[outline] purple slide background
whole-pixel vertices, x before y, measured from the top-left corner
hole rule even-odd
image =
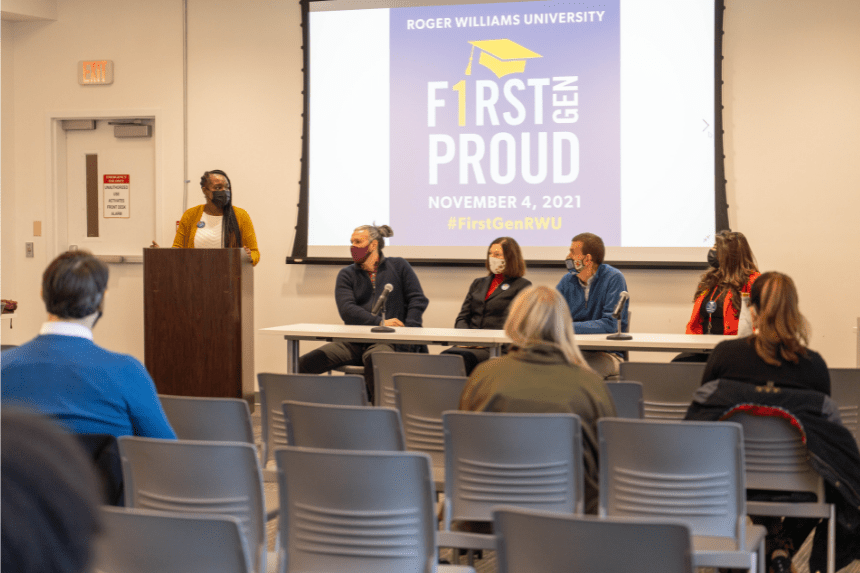
[[[391,79],[391,136],[390,221],[399,244],[423,246],[482,246],[499,236],[511,235],[523,246],[566,246],[574,234],[588,230],[601,236],[607,245],[620,245],[620,87],[619,0],[612,0],[592,5],[549,2],[486,4],[392,9],[390,13]],[[561,76],[579,76],[579,120],[571,125],[552,122],[552,84],[543,88],[543,124],[534,125],[533,87],[514,92],[526,108],[526,120],[518,126],[506,124],[502,112],[518,113],[504,98],[503,87],[509,79],[550,78]],[[459,133],[476,133],[484,138],[485,156],[481,162],[486,184],[478,184],[470,168],[469,184],[459,184],[459,148],[452,162],[439,166],[439,184],[429,185],[429,134],[448,134],[459,144]],[[543,56],[527,60],[525,72],[498,77],[478,62],[481,50],[475,50],[471,76],[464,75],[472,47],[468,41],[507,38]],[[552,183],[552,132],[569,131],[578,137],[580,149],[579,177],[570,184]],[[509,184],[497,184],[490,179],[490,138],[501,131],[512,135],[517,145],[517,177]],[[429,196],[492,196],[517,196],[517,206],[526,195],[537,208],[430,209]],[[448,229],[452,217],[482,220],[500,217],[504,220],[547,217],[561,218],[561,228],[537,230],[492,229],[486,230]],[[529,184],[521,177],[521,132],[532,133],[532,172],[536,172],[537,132],[548,132],[547,178],[541,184]],[[492,127],[486,114],[484,127],[475,125],[474,85],[476,80],[494,80],[500,90],[496,108],[501,124]],[[525,14],[604,11],[602,21],[526,25]],[[464,16],[487,17],[520,14],[520,25],[457,28],[455,18]],[[428,83],[432,81],[448,81],[448,89],[437,90],[436,97],[445,100],[445,107],[437,108],[437,124],[432,128],[427,125]],[[407,19],[452,18],[452,28],[407,30]],[[457,94],[450,87],[465,78],[467,85],[466,126],[457,126]],[[543,196],[580,195],[581,208],[544,208]],[[554,92],[568,97],[574,92]],[[503,161],[501,173],[508,172]]]

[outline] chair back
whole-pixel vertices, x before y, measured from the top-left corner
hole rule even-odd
[[[449,531],[452,520],[491,521],[493,506],[510,505],[524,508],[582,514],[584,509],[584,474],[580,417],[574,414],[520,414],[448,411],[442,415],[445,437],[445,529]]]
[[[515,573],[525,571],[539,571],[543,573],[568,573],[572,571],[627,573],[693,573],[690,527],[680,523],[635,520],[628,518],[599,518],[510,508],[500,508],[494,511],[494,528],[498,541],[497,563],[499,573]]]
[[[730,539],[735,548],[743,547],[745,521],[744,452],[741,425],[728,422],[706,422],[601,418],[598,423],[600,461],[599,512],[601,516],[652,518],[657,517],[679,519],[689,524],[693,535]]]
[[[282,511],[279,526],[284,550],[285,572],[357,572],[400,573],[406,571],[429,573],[436,570],[435,519],[430,478],[430,460],[426,454],[410,452],[367,452],[283,447],[276,450]]]
[[[644,417],[651,419],[683,419],[695,392],[701,385],[706,363],[656,363],[622,362],[620,366],[620,376],[622,380],[640,381],[643,387]]]
[[[251,444],[236,442],[211,442],[180,440],[170,440],[125,436],[118,439],[124,477],[127,507],[184,513],[222,514],[235,517],[240,521],[242,533],[252,553],[255,570],[265,572],[266,554],[266,538],[264,526],[264,497],[261,470],[255,447]]]
[[[167,512],[136,509],[102,507],[103,531],[95,542],[93,571],[103,571],[111,573],[161,573],[179,571],[186,573],[242,573],[252,571],[250,553],[241,532],[241,524],[237,518],[225,515],[175,514]]]
[[[444,434],[442,422],[442,413],[449,410],[457,410],[463,389],[468,379],[464,376],[444,376],[425,374],[395,374],[393,377],[396,406],[402,416],[407,450],[427,453],[431,457],[434,479],[438,492],[443,488],[445,463],[444,446]]]
[[[405,352],[375,352],[372,358],[374,372],[375,398],[376,405],[387,407],[396,407],[396,400],[393,382],[393,375],[398,373],[417,374],[428,374],[465,377],[465,365],[461,356],[452,354],[440,354],[436,355]]]
[[[399,412],[391,408],[379,408],[371,406],[344,406],[291,401],[287,401],[282,404],[284,417],[288,426],[292,445],[313,448],[349,450],[394,451],[405,451],[403,431]]]
[[[836,402],[843,424],[854,436],[860,446],[860,368],[830,368],[831,398]]]
[[[194,397],[159,395],[159,399],[171,426],[176,433],[178,439],[212,441],[236,441],[254,444],[254,438],[250,411],[247,401],[237,398]]]
[[[760,416],[739,412],[728,418],[733,422],[739,423],[743,428],[746,468],[746,489],[807,492],[815,493],[819,502],[824,502],[824,483],[819,474],[808,464],[806,446],[802,440],[800,432],[787,419],[776,416]]]
[[[263,451],[262,462],[264,466],[269,460],[275,447],[283,446],[289,444],[288,430],[285,424],[282,405],[284,400],[341,405],[366,405],[366,391],[363,377],[347,375],[343,376],[329,376],[309,374],[288,374],[258,373],[258,383],[260,391],[261,419]]]
[[[644,405],[642,384],[640,382],[623,380],[625,381],[607,381],[606,385],[613,400],[616,409],[617,417],[623,418],[640,419],[644,418]]]

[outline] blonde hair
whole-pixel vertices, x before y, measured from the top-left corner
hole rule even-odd
[[[570,310],[565,300],[558,291],[546,286],[531,286],[522,291],[512,302],[505,326],[505,332],[518,347],[527,347],[544,344],[554,346],[560,350],[569,364],[590,370],[577,346],[575,341]]]
[[[751,342],[760,358],[769,364],[776,366],[781,365],[781,359],[794,363],[799,363],[799,357],[807,355],[806,347],[809,339],[809,328],[808,323],[799,310],[797,290],[793,280],[787,275],[777,272],[767,272],[760,276],[753,285],[750,297],[750,303],[757,313],[757,331],[751,338]]]

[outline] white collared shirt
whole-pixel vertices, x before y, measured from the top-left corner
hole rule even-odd
[[[40,335],[46,335],[51,334],[55,335],[72,336],[93,340],[93,335],[91,330],[85,326],[75,323],[59,321],[44,322],[40,330]]]

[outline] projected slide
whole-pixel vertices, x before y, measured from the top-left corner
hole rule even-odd
[[[402,243],[417,245],[486,245],[497,236],[516,231],[517,240],[526,245],[562,245],[574,235],[582,219],[594,221],[590,228],[610,244],[620,244],[620,104],[619,20],[618,3],[606,2],[596,12],[543,12],[544,4],[529,6],[502,4],[392,10],[390,17],[391,158],[390,219]]]
[[[637,259],[636,250],[670,249],[662,259],[681,259],[711,245],[715,229],[714,34],[713,0],[604,0],[599,3],[510,2],[355,9],[361,2],[311,2],[310,26],[308,255],[339,256],[353,227],[372,222],[392,225],[391,253],[424,258],[482,258],[487,244],[497,236],[512,235],[533,256],[556,257],[576,233],[587,231],[600,235],[608,246]]]

